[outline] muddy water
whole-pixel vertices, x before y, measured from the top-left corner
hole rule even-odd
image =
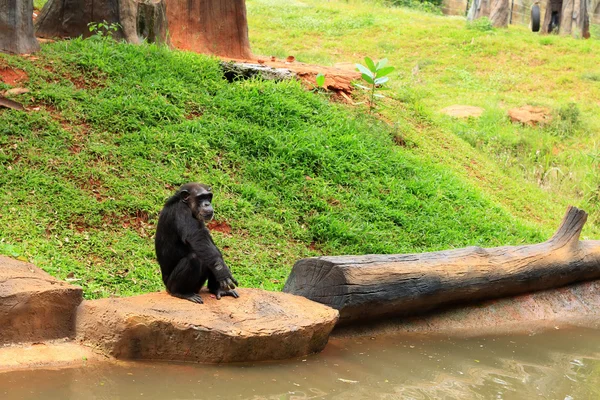
[[[285,362],[227,365],[207,365],[151,363],[103,364],[84,368],[54,371],[15,372],[0,374],[0,400],[31,399],[55,400],[78,399],[254,399],[528,399],[600,399],[600,331],[580,329],[561,330],[529,336],[510,336],[463,339],[435,339],[416,336],[397,336],[332,339],[323,353]]]

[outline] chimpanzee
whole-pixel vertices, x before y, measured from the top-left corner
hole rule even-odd
[[[155,247],[157,258],[161,268],[162,278],[169,294],[179,298],[186,299],[196,303],[203,304],[202,300],[198,293],[206,281],[209,291],[219,299],[223,296],[239,297],[238,293],[234,290],[238,283],[225,263],[221,253],[214,243],[205,222],[209,222],[212,218],[214,213],[211,203],[213,196],[211,188],[207,185],[196,183],[187,183],[179,188],[175,194],[168,199],[159,217],[155,238]]]

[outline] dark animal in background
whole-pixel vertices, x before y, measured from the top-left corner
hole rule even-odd
[[[209,222],[215,213],[211,204],[213,196],[211,188],[207,185],[196,183],[189,183],[182,186],[172,197],[168,199],[159,217],[155,238],[155,247],[157,258],[161,268],[162,278],[167,290],[171,295],[197,303],[202,304],[202,300],[198,293],[202,286],[208,281],[207,285],[210,292],[219,299],[223,296],[239,297],[238,293],[234,290],[238,283],[225,263],[221,253],[214,243],[205,222]]]

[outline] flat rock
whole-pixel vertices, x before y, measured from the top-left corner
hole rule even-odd
[[[59,280],[31,264],[0,256],[0,345],[12,343],[23,343],[49,340],[74,336],[76,308],[82,302],[82,289]]]
[[[124,298],[115,298],[86,301],[79,307],[77,318],[78,339],[84,343],[93,346],[118,359],[150,359],[217,363],[285,359],[321,351],[327,343],[329,335],[338,318],[338,311],[298,296],[255,289],[239,289],[240,298],[236,299],[229,297],[217,300],[205,292],[200,293],[205,303],[201,305],[175,298],[163,292]]]
[[[452,117],[459,118],[480,117],[484,111],[484,109],[479,107],[464,105],[454,105],[445,108],[439,111]]]
[[[517,108],[509,109],[508,114],[512,122],[516,122],[528,125],[533,126],[540,124],[544,124],[550,122],[552,118],[551,116],[551,112],[548,108],[542,107],[537,107],[529,105],[527,105]]]
[[[0,372],[20,370],[27,370],[43,368],[56,368],[79,367],[85,366],[89,363],[95,361],[103,361],[107,358],[95,352],[91,349],[72,342],[48,342],[46,343],[40,343],[0,347]]]

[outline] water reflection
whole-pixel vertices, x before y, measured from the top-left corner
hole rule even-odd
[[[41,399],[47,400],[84,399],[247,399],[251,400],[360,399],[572,399],[600,399],[600,343],[597,331],[578,329],[556,331],[530,336],[510,336],[464,339],[434,339],[421,336],[392,336],[369,338],[333,339],[322,354],[285,362],[224,365],[146,363],[94,366],[71,370],[0,373],[0,398],[4,400]]]

